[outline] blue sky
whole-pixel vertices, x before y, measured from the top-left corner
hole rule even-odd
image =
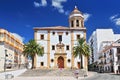
[[[21,38],[25,41],[23,42],[27,42],[31,39],[33,39],[34,31],[33,32],[33,27],[40,27],[59,26],[69,26],[68,20],[69,14],[74,8],[75,4],[77,6],[79,10],[83,13],[86,20],[85,22],[85,26],[87,29],[87,40],[89,37],[95,29],[100,28],[112,28],[116,34],[120,33],[120,0],[0,0],[0,28],[3,28],[7,30],[20,38]]]

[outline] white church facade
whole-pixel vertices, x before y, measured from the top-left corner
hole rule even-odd
[[[35,57],[34,64],[36,68],[80,68],[81,64],[81,60],[77,56],[76,58],[72,55],[73,51],[73,47],[77,44],[77,40],[80,38],[84,37],[86,40],[86,28],[84,26],[84,19],[82,14],[78,9],[76,6],[75,8],[71,13],[69,17],[69,27],[60,26],[48,27],[35,27],[34,30],[34,38],[38,44],[39,44],[43,47],[44,51],[44,55],[42,56],[40,56],[36,55]],[[82,58],[83,63],[82,61],[83,65],[82,63],[84,69],[87,69],[87,58],[85,56],[81,56],[84,58]]]

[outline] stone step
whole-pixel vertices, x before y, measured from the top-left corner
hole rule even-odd
[[[40,69],[36,70],[28,70],[20,76],[74,76],[75,74],[75,70],[71,69],[64,69],[60,70],[62,69],[50,70],[45,70]],[[83,70],[79,70],[79,74],[77,75],[82,76],[87,73]]]

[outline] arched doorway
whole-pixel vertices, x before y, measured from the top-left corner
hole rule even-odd
[[[64,68],[64,59],[61,55],[60,58],[59,56],[57,62],[58,68]]]

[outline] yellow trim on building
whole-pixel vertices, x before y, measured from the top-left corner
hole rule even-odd
[[[50,65],[50,31],[48,31],[47,42],[47,49],[48,51],[47,54],[48,52],[47,57],[47,65],[49,69]]]
[[[72,68],[74,68],[74,58],[73,53],[74,41],[74,34],[72,30],[71,33],[71,49],[72,59],[71,57],[72,61],[71,59],[72,63],[71,64]]]
[[[0,29],[0,42],[4,42],[17,49],[21,51],[23,51],[23,43],[10,33],[7,31],[3,29]]]

